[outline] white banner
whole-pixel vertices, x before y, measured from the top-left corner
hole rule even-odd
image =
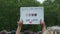
[[[20,10],[20,20],[23,20],[23,24],[40,24],[40,19],[44,20],[44,7],[21,7]]]

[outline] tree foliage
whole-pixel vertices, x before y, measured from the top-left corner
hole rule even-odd
[[[59,5],[60,0],[56,1],[58,0],[54,0],[53,2],[50,0],[46,0],[48,1],[45,1],[43,5],[45,10],[45,17],[46,25],[49,26],[60,25],[59,23],[60,21],[60,17],[59,19],[60,15],[60,9],[59,11],[60,7],[60,3]]]
[[[6,30],[11,31],[12,30],[16,30],[17,26],[17,22],[20,18],[20,7],[25,7],[23,6],[27,7],[30,6],[28,7],[36,6],[40,6],[40,3],[35,0],[0,0],[0,30]],[[30,25],[23,25],[22,29],[23,28],[22,30],[26,29],[30,29],[28,28],[32,27],[32,31],[35,27],[36,29],[36,26]],[[36,30],[35,29],[35,31],[36,31]]]

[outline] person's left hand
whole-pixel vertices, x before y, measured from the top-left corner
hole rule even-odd
[[[44,20],[43,22],[41,18],[40,23],[40,24],[42,27],[46,26]]]
[[[46,26],[44,21],[40,20],[40,23],[42,27],[42,30],[43,32],[46,31]]]

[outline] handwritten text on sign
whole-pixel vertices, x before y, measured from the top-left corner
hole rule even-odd
[[[44,8],[42,7],[21,7],[20,10],[20,21],[22,19],[23,20],[23,24],[40,24],[40,19],[44,20]]]

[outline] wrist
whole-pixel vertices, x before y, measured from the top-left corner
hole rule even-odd
[[[44,24],[40,25],[43,27],[46,27],[46,25]]]
[[[22,27],[18,25],[19,29],[20,28]]]

